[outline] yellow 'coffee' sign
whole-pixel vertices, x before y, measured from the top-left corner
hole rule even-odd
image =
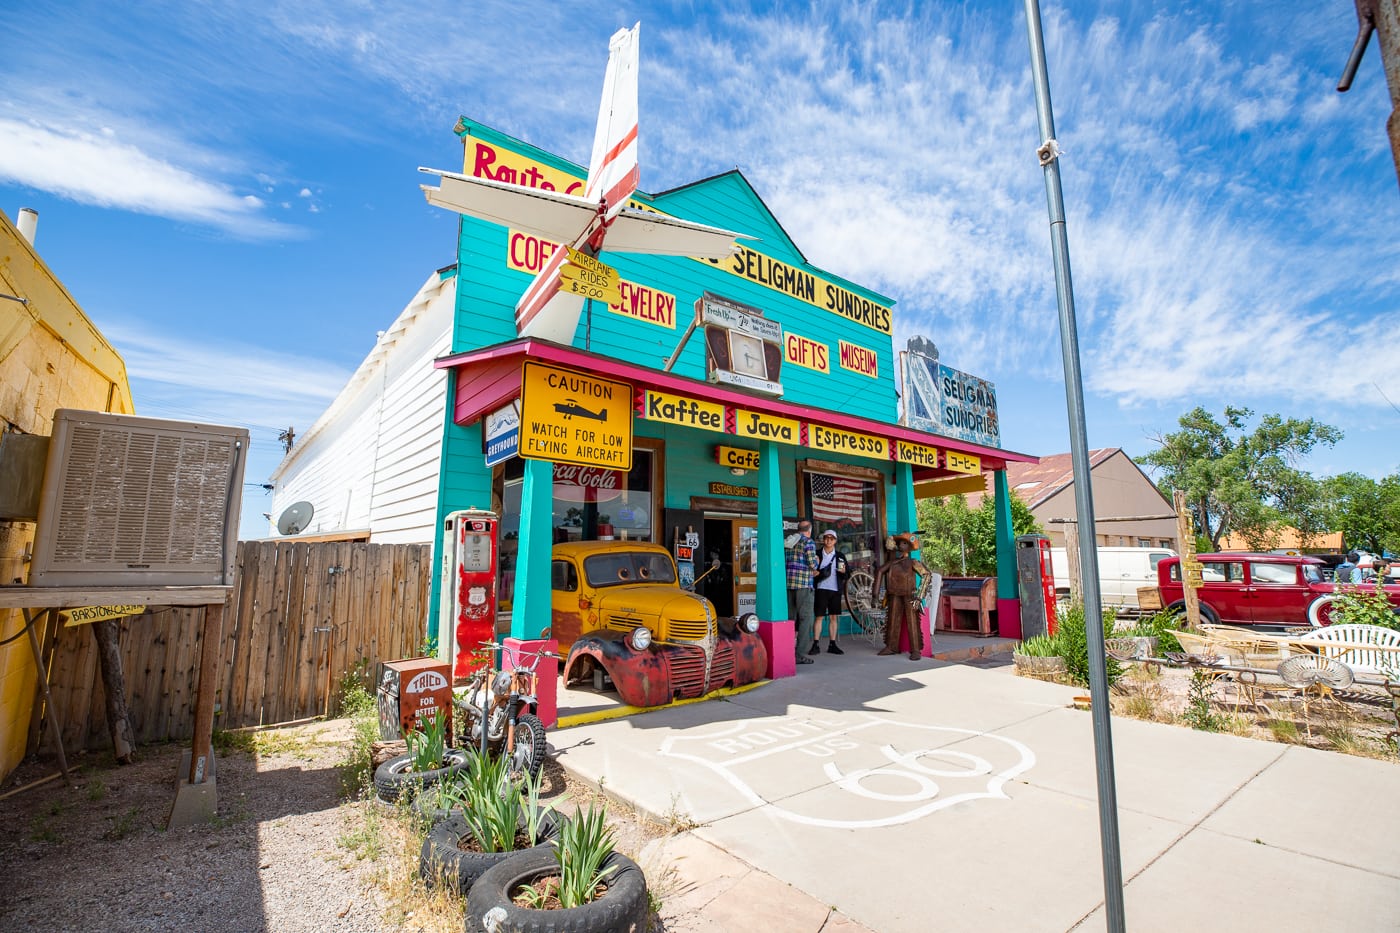
[[[898,440],[896,448],[897,459],[901,462],[905,462],[924,467],[938,467],[939,453],[938,448],[902,440]]]
[[[815,424],[809,424],[808,433],[809,446],[815,449],[876,459],[889,459],[889,443],[885,438],[854,432],[831,428]]]
[[[642,403],[642,417],[648,420],[660,421],[682,426],[720,432],[724,431],[725,405],[649,390],[644,393]]]
[[[64,621],[65,627],[72,627],[117,618],[143,614],[146,609],[146,605],[111,605],[107,606],[97,606],[81,607],[60,611],[60,616]]]
[[[973,455],[947,450],[945,466],[950,471],[968,474],[981,473],[980,458]]]
[[[764,440],[770,440],[795,445],[800,443],[801,433],[801,424],[798,420],[768,415],[742,409],[735,409],[736,420],[735,433],[740,436]]]
[[[627,383],[601,379],[589,374],[527,360],[523,365],[521,397],[521,418],[518,453],[519,457],[627,470],[632,466],[632,386]]]

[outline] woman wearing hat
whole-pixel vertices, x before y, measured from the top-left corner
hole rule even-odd
[[[818,568],[814,575],[814,615],[816,619],[815,637],[809,655],[819,654],[824,615],[829,634],[828,653],[840,655],[845,653],[837,644],[838,628],[841,611],[841,598],[848,572],[846,555],[837,550],[838,534],[829,528],[822,534],[822,547],[818,554]]]

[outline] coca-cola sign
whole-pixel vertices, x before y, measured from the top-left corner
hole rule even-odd
[[[602,502],[617,498],[624,488],[625,472],[565,463],[556,463],[554,469],[555,497],[569,501],[588,502]]]

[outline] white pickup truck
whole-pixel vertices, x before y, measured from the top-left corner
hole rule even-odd
[[[1103,605],[1133,611],[1139,610],[1138,587],[1150,586],[1156,587],[1158,582],[1157,565],[1162,560],[1177,556],[1174,550],[1157,547],[1101,547],[1097,547],[1101,601]],[[1057,599],[1068,600],[1070,593],[1069,566],[1064,547],[1051,548],[1051,558]]]

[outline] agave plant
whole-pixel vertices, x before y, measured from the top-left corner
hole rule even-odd
[[[446,734],[446,719],[442,710],[437,710],[429,717],[425,717],[419,729],[408,732],[405,736],[405,743],[412,760],[412,770],[419,773],[436,770],[442,767],[447,749]]]
[[[615,865],[603,866],[615,847],[615,833],[606,823],[606,809],[590,806],[587,810],[578,812],[563,825],[557,838],[551,841],[560,870],[559,900],[564,908],[576,907],[592,900],[596,890],[616,869]]]

